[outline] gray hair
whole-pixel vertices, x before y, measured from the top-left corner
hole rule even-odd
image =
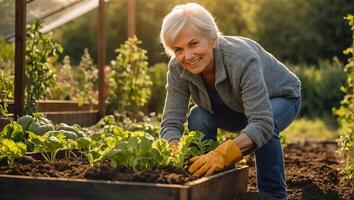
[[[172,11],[165,16],[163,20],[160,35],[160,39],[163,46],[167,55],[171,56],[173,55],[173,51],[170,45],[174,41],[178,34],[186,25],[190,26],[198,31],[202,34],[209,39],[215,39],[215,42],[217,42],[219,36],[221,35],[212,15],[202,6],[196,3],[188,3],[175,6]]]

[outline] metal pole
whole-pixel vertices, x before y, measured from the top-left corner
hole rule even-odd
[[[128,38],[133,37],[136,35],[136,29],[135,31],[136,26],[135,15],[135,0],[128,0]]]
[[[106,89],[104,86],[104,82],[105,76],[104,72],[105,62],[105,17],[104,4],[104,0],[99,0],[98,24],[98,62],[99,76],[98,80],[99,90],[99,102],[98,109],[99,113],[99,118],[103,117],[105,113],[105,101],[104,94],[106,94]]]
[[[26,36],[26,0],[16,0],[15,5],[15,80],[14,103],[14,119],[17,119],[18,116],[22,116],[24,113],[24,96],[25,62],[25,57],[26,39],[25,34]]]

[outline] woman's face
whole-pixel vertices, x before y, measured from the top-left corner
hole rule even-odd
[[[173,42],[171,46],[174,52],[177,62],[184,68],[193,74],[198,74],[206,70],[212,69],[214,64],[213,45],[213,40],[208,39],[195,29],[187,26],[186,25],[179,33],[176,38]]]

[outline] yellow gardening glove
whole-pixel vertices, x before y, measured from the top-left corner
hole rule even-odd
[[[209,153],[191,158],[189,161],[193,163],[189,168],[188,171],[194,175],[194,176],[199,177],[203,175],[208,176],[214,173],[215,172],[223,170],[225,167],[242,160],[243,156],[240,149],[234,141],[230,139],[220,145],[214,150],[209,152]]]

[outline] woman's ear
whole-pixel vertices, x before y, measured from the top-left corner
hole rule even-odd
[[[216,48],[216,39],[214,38],[212,39],[211,40],[211,44],[212,48]]]

